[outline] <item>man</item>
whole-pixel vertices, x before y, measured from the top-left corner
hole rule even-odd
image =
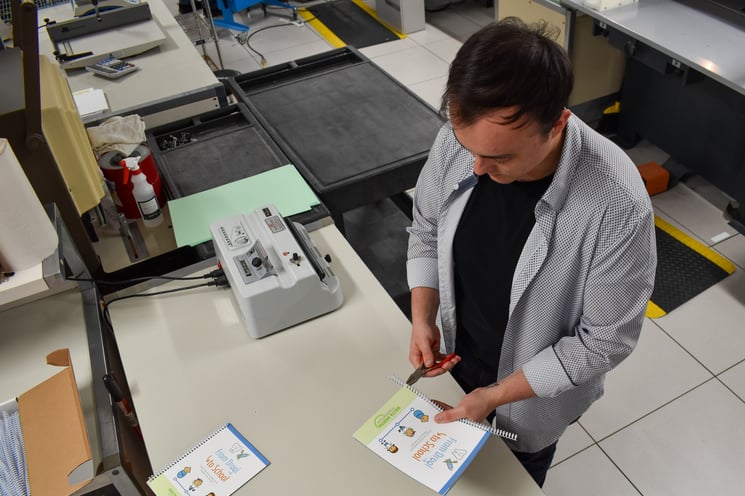
[[[652,206],[636,167],[620,149],[591,129],[566,109],[573,82],[571,64],[564,50],[552,40],[545,25],[529,27],[514,18],[484,27],[463,45],[451,65],[442,107],[450,118],[438,134],[417,183],[408,251],[407,273],[412,295],[412,329],[409,359],[414,366],[434,364],[445,353],[455,351],[458,356],[426,375],[436,376],[449,370],[467,394],[458,405],[437,415],[437,423],[467,418],[477,421],[493,418],[498,426],[518,434],[518,441],[507,443],[539,485],[544,482],[559,437],[603,392],[604,375],[631,353],[638,339],[654,278],[656,259]]]

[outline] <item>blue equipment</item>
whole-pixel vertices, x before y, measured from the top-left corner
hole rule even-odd
[[[217,0],[217,4],[223,15],[222,19],[217,18],[213,21],[215,25],[239,31],[247,31],[251,28],[247,26],[234,21],[233,16],[234,13],[251,7],[260,4],[265,16],[267,5],[276,6],[292,10],[293,20],[297,20],[297,14],[296,7],[288,3],[277,0]]]

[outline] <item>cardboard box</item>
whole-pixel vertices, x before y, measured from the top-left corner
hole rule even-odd
[[[87,484],[95,476],[90,447],[69,351],[65,348],[54,351],[47,356],[47,364],[63,368],[58,373],[19,396],[0,405],[0,409],[10,412],[19,411],[31,495],[37,496],[56,496],[69,495]]]

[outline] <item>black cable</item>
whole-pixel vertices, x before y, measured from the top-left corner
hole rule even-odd
[[[264,55],[260,52],[254,48],[250,46],[250,39],[255,35],[259,33],[268,29],[279,27],[289,26],[293,24],[276,24],[257,29],[248,35],[243,42],[248,49],[256,54],[260,57],[260,62],[263,68],[267,66],[267,61]],[[241,36],[239,33],[236,37],[240,43],[241,40]]]
[[[106,323],[113,330],[109,312],[109,307],[112,303],[126,299],[147,297],[168,294],[202,287],[215,286],[219,287],[228,286],[228,282],[226,276],[222,275],[215,278],[211,281],[204,283],[194,285],[147,293],[140,293],[113,298],[103,303],[102,309]]]
[[[236,35],[235,37],[239,43],[243,43],[249,50],[253,52],[260,57],[260,62],[263,68],[267,66],[267,61],[264,55],[260,52],[254,48],[250,46],[250,39],[255,35],[259,33],[268,29],[280,27],[290,26],[294,26],[297,24],[291,23],[288,24],[284,23],[282,24],[278,24],[267,26],[257,29],[253,31],[247,36],[243,42],[241,42],[242,37],[241,34]],[[317,19],[314,17],[310,19],[302,21],[302,24],[305,24],[315,19]]]
[[[130,284],[142,282],[154,279],[175,280],[197,280],[221,277],[224,273],[223,269],[215,269],[209,273],[198,276],[192,276],[180,277],[160,275],[152,276],[145,276],[134,278],[115,280],[110,281],[99,279],[72,277],[67,277],[66,279],[71,281],[86,282],[93,282],[100,285],[113,286],[124,284]]]

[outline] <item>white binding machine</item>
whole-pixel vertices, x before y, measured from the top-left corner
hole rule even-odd
[[[343,303],[343,297],[339,281],[329,265],[330,258],[322,256],[302,225],[284,219],[274,206],[268,205],[247,214],[232,216],[210,224],[210,228],[217,257],[227,277],[249,334],[255,338],[260,338],[336,309]]]

